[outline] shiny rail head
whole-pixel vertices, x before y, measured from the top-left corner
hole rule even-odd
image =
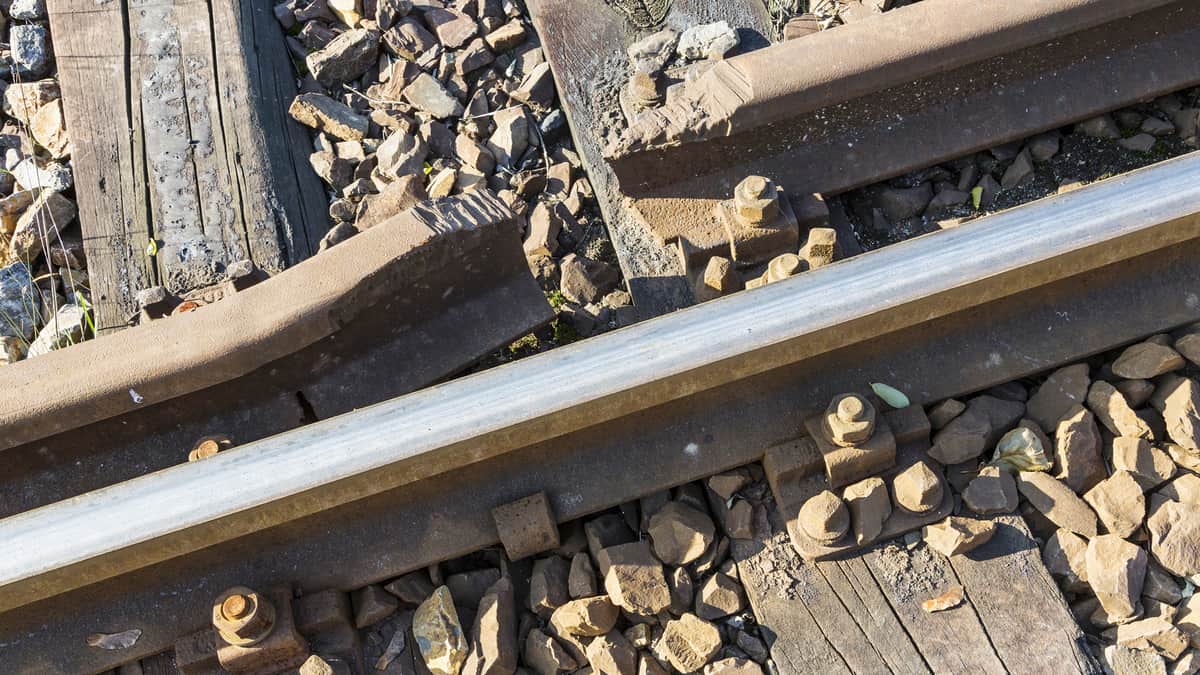
[[[1193,154],[979,220],[959,228],[907,241],[749,292],[745,292],[255,442],[199,462],[178,466],[0,521],[0,537],[10,553],[0,559],[0,612],[503,454],[525,446],[696,393],[1071,276],[1200,237],[1200,153]]]

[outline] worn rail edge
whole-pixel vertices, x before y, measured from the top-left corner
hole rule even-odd
[[[1200,155],[1194,154],[981,220],[961,228],[915,239],[790,280],[638,325],[592,341],[468,377],[273,437],[198,463],[175,467],[0,521],[0,540],[7,542],[9,554],[0,561],[0,612],[512,451],[519,448],[732,382],[857,342],[1200,237]]]

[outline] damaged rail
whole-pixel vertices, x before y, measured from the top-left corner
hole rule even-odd
[[[291,581],[306,589],[354,588],[497,542],[491,508],[543,490],[560,522],[760,457],[766,447],[797,435],[806,412],[822,407],[830,395],[872,381],[888,381],[920,403],[979,389],[1200,318],[1195,278],[1200,278],[1200,157],[1195,154],[839,263],[820,270],[268,438],[198,463],[175,467],[0,521],[0,536],[10,551],[0,562],[0,639],[15,670],[95,671],[168,648],[177,637],[204,626],[210,593],[231,585]],[[135,648],[118,654],[88,650],[82,634],[99,625],[144,631]]]

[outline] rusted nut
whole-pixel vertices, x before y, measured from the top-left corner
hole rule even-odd
[[[850,513],[844,501],[831,491],[826,490],[807,500],[801,508],[798,517],[800,526],[809,537],[823,544],[830,544],[843,537],[850,528]]]
[[[219,452],[233,447],[232,441],[228,436],[222,435],[213,435],[203,437],[194,444],[193,449],[189,452],[188,461],[192,462],[214,456]]]
[[[749,176],[738,184],[735,190],[733,199],[736,213],[739,219],[747,226],[754,227],[772,222],[779,217],[781,213],[778,188],[771,180],[761,176]]]
[[[269,636],[275,624],[275,609],[272,603],[264,596],[247,587],[232,587],[219,595],[212,605],[212,624],[222,639],[232,645],[244,647],[254,645]]]
[[[914,464],[894,477],[892,486],[893,497],[897,506],[911,513],[920,515],[932,511],[943,502],[943,483],[925,462],[921,461]]]
[[[876,412],[872,404],[864,398],[855,393],[837,395],[828,406],[823,418],[823,427],[833,442],[840,446],[847,447],[869,440],[874,432],[876,423]]]

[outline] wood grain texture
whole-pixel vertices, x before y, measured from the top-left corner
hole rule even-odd
[[[607,135],[623,124],[617,95],[630,73],[626,47],[650,32],[638,32],[619,11],[602,0],[526,0],[558,86],[560,103],[570,122],[575,143],[593,187],[640,319],[655,316],[692,304],[693,296],[674,247],[661,245],[621,196],[616,177],[600,154]],[[675,0],[663,25],[680,30],[695,25],[724,19],[737,28],[744,48],[767,45],[766,35],[770,34],[770,19],[761,0]]]
[[[48,7],[56,47],[67,126],[73,142],[76,190],[99,330],[122,328],[136,311],[136,292],[157,283],[179,294],[221,281],[227,264],[247,258],[272,274],[312,254],[328,225],[323,188],[307,164],[309,143],[306,133],[286,116],[286,107],[295,93],[294,76],[280,29],[268,4],[215,0],[50,0]],[[152,238],[157,244],[157,255],[146,252]]]
[[[791,546],[773,499],[768,496],[756,509],[754,540],[734,540],[732,550],[738,573],[780,673],[844,672],[929,674],[945,672],[1042,673],[1052,664],[1054,672],[1094,674],[1100,671],[1083,646],[1083,635],[1040,559],[1037,547],[1020,517],[999,517],[994,539],[971,554],[948,559],[920,544],[911,548],[900,541],[883,543],[856,555],[814,563],[804,562]],[[931,614],[922,609],[922,602],[960,584],[967,599],[955,608]]]

